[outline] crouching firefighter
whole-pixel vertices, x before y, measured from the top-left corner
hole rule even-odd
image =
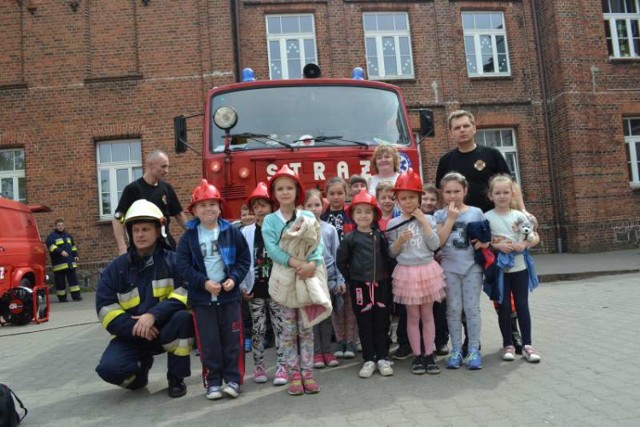
[[[175,399],[186,394],[184,379],[190,375],[190,352],[193,341],[194,332],[192,315],[187,309],[187,290],[175,267],[175,254],[165,242],[164,217],[158,207],[146,200],[137,200],[127,211],[124,223],[131,243],[127,253],[117,257],[101,273],[96,294],[96,307],[100,323],[114,336],[102,356],[95,370],[104,381],[132,390],[144,388],[148,382],[148,373],[153,364],[153,356],[168,351],[168,394]]]

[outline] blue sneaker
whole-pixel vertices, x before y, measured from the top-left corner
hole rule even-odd
[[[447,369],[459,369],[462,363],[462,355],[460,350],[458,349],[453,349],[450,353],[448,358],[447,361]]]
[[[480,352],[477,350],[471,350],[468,355],[465,361],[466,361],[467,367],[470,370],[477,370],[482,369],[482,360]]]
[[[244,349],[245,353],[248,353],[252,351],[252,341],[250,338],[246,338],[244,342]]]

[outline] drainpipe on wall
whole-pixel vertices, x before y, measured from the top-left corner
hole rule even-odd
[[[557,239],[557,247],[558,253],[563,253],[563,242],[560,209],[560,202],[561,198],[559,193],[556,172],[556,164],[555,157],[552,152],[552,148],[553,132],[550,125],[550,114],[547,103],[548,99],[547,90],[547,77],[544,70],[542,52],[542,48],[538,16],[538,8],[535,0],[531,0],[534,34],[537,47],[537,56],[538,67],[541,83],[543,118],[548,156],[549,172],[551,185],[554,223]]]
[[[230,0],[231,16],[232,38],[233,42],[234,60],[236,78],[236,82],[240,82],[242,77],[241,70],[240,39],[239,16],[239,0]]]

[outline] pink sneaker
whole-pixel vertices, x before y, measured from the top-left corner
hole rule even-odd
[[[255,383],[266,383],[268,380],[268,378],[265,371],[264,366],[260,365],[258,365],[254,368],[253,379]]]
[[[533,363],[539,363],[541,359],[540,355],[538,353],[535,348],[530,345],[526,345],[523,347],[522,354],[523,356],[528,362]]]
[[[285,366],[278,366],[274,377],[273,384],[275,386],[286,385],[289,381],[289,376],[287,372],[287,370]]]
[[[298,371],[294,371],[291,376],[290,387],[289,385],[288,394],[296,396],[299,395],[304,395],[305,389],[303,386],[301,373]]]
[[[312,371],[305,371],[303,374],[303,378],[304,392],[308,394],[314,394],[319,392],[320,391],[320,387],[313,377],[313,375]]]
[[[322,354],[319,353],[314,355],[313,363],[313,367],[317,369],[320,369],[325,367],[325,361]]]
[[[339,366],[339,360],[331,353],[326,353],[322,355],[324,359],[324,363],[329,367],[334,367]]]

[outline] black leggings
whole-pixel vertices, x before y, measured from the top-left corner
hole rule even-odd
[[[527,269],[521,271],[510,273],[504,273],[503,278],[503,298],[508,299],[510,294],[513,293],[515,308],[518,314],[518,321],[522,335],[523,345],[531,345],[532,341],[531,334],[531,320],[528,302],[529,286],[529,275]],[[511,319],[511,304],[504,303],[499,305],[498,314],[499,325],[503,340],[503,346],[513,345]]]

